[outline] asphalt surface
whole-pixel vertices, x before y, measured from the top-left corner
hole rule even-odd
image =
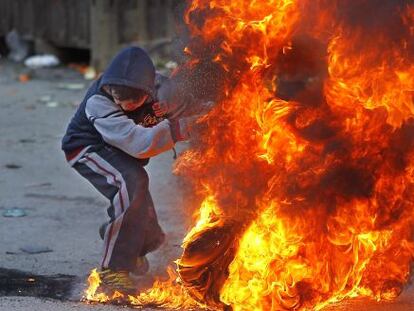
[[[98,234],[98,228],[106,219],[106,208],[108,204],[94,189],[67,165],[60,149],[60,141],[69,120],[90,82],[84,80],[80,74],[67,68],[43,69],[32,72],[32,79],[25,83],[18,82],[20,73],[28,71],[24,67],[0,60],[0,243],[0,267],[20,270],[43,275],[65,274],[76,276],[80,283],[74,288],[71,300],[65,302],[33,297],[0,297],[0,310],[120,310],[120,307],[105,305],[88,305],[78,301],[84,287],[84,281],[90,270],[98,265],[101,249],[101,241]],[[151,183],[150,187],[161,223],[167,235],[166,243],[156,252],[149,256],[152,268],[148,276],[142,280],[143,284],[151,284],[153,277],[164,274],[166,266],[180,255],[180,244],[191,219],[186,214],[181,181],[170,173],[174,159],[171,151],[151,160],[148,169]],[[414,287],[409,287],[396,301],[389,303],[380,303],[364,300],[345,302],[326,309],[332,310],[398,310],[403,311],[414,310]],[[23,210],[26,217],[3,217],[3,213],[12,208]],[[29,254],[21,250],[29,247],[34,251],[49,250],[45,253]]]
[[[0,59],[0,241],[0,267],[20,270],[43,275],[65,274],[77,276],[81,280],[85,280],[90,270],[98,265],[101,251],[101,241],[98,234],[99,225],[107,220],[106,209],[109,203],[92,186],[67,165],[60,149],[60,141],[68,123],[90,82],[84,80],[81,75],[72,70],[64,68],[36,70],[28,82],[22,83],[18,81],[19,74],[28,71],[23,66],[12,64]],[[167,235],[166,243],[156,252],[150,255],[151,269],[148,277],[142,283],[151,284],[153,276],[163,275],[166,266],[179,256],[181,241],[185,233],[186,219],[183,209],[180,181],[170,173],[174,159],[171,151],[152,159],[147,167],[150,177],[150,189],[153,194],[160,222]],[[64,310],[74,308],[89,310],[90,307],[77,303],[65,303],[22,297],[16,298],[0,297],[0,310]],[[21,217],[3,217],[3,213],[12,208],[22,209],[27,216]],[[52,250],[44,253],[29,254],[20,250],[31,247],[33,251]],[[74,298],[81,295],[82,283],[75,289]],[[105,306],[105,311],[115,307]],[[100,310],[100,307],[94,306],[93,310]]]

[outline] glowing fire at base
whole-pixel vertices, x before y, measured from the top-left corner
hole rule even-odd
[[[153,305],[175,308],[205,307],[219,309],[230,306],[235,310],[295,310],[318,309],[346,298],[367,297],[378,300],[390,300],[398,296],[409,279],[414,251],[414,6],[411,1],[262,0],[258,1],[228,0],[193,0],[187,12],[186,20],[193,38],[186,49],[190,59],[177,74],[190,75],[189,82],[200,78],[190,74],[205,68],[207,77],[214,72],[214,85],[216,105],[208,114],[200,119],[192,146],[178,161],[176,170],[189,180],[202,201],[197,223],[184,240],[184,254],[177,262],[177,275],[170,271],[170,281],[156,283],[149,291],[127,299],[133,305]],[[87,300],[108,301],[118,297],[103,297],[95,293],[97,281],[93,272]]]
[[[154,283],[152,288],[136,296],[126,295],[116,291],[109,296],[107,294],[97,291],[100,284],[100,279],[96,269],[92,271],[88,279],[89,286],[85,293],[84,299],[89,302],[109,303],[114,302],[118,302],[122,304],[127,304],[133,306],[142,306],[165,307],[174,309],[189,308],[197,308],[202,309],[203,305],[190,297],[184,287],[177,281],[177,276],[171,268],[168,268],[169,280],[165,281],[157,281]]]

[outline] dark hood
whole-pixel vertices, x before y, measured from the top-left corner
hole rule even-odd
[[[110,84],[127,86],[146,91],[153,99],[155,96],[155,68],[152,61],[148,55],[143,49],[136,47],[128,47],[118,53],[111,62],[103,74],[99,85],[100,89],[104,85]]]

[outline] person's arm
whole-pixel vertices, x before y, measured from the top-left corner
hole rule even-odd
[[[87,101],[85,111],[88,119],[102,136],[105,142],[122,150],[132,156],[138,158],[148,158],[157,155],[174,147],[174,143],[171,132],[169,120],[165,120],[152,127],[148,128],[135,124],[132,120],[127,117],[120,107],[106,97],[99,95],[94,95]]]

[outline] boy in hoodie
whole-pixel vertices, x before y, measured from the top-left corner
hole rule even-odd
[[[105,244],[99,273],[104,287],[127,293],[134,292],[135,286],[132,277],[147,272],[148,266],[145,255],[159,247],[164,239],[164,234],[158,223],[151,196],[148,189],[148,176],[144,168],[151,157],[173,148],[175,142],[186,139],[188,136],[178,122],[165,119],[169,105],[158,103],[156,93],[156,76],[154,66],[150,58],[141,48],[130,47],[121,51],[112,61],[102,76],[91,86],[70,123],[62,142],[62,148],[70,165],[111,202],[108,212],[110,222],[100,229]]]

